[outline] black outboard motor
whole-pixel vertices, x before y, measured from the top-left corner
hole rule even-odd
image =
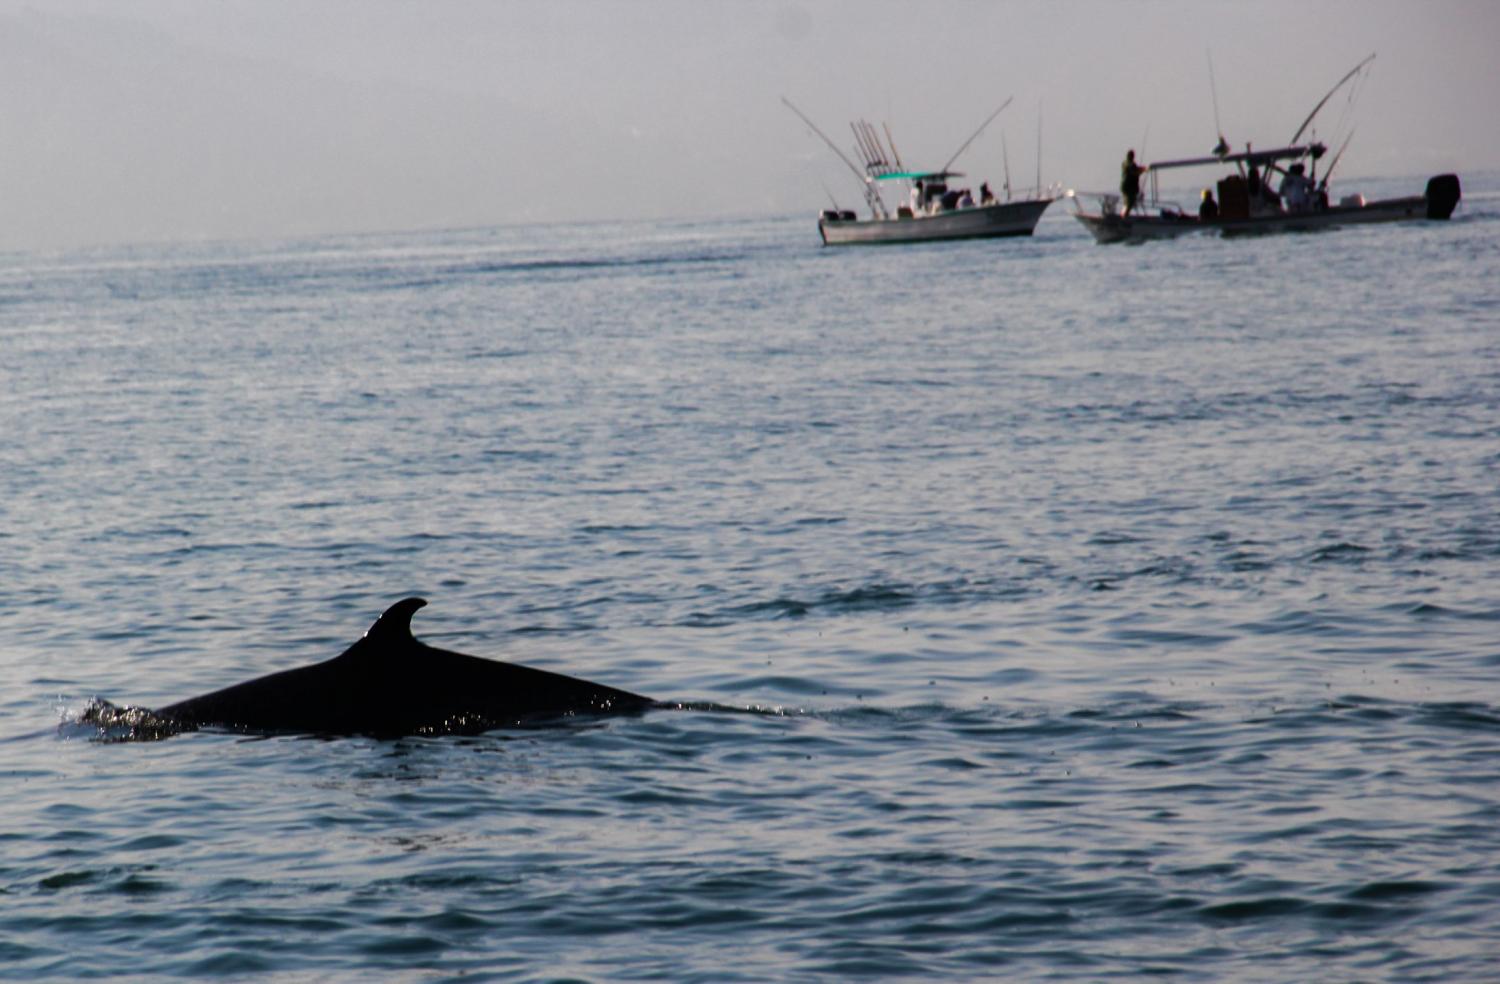
[[[1449,173],[1432,177],[1427,184],[1425,195],[1428,218],[1445,220],[1449,218],[1462,197],[1458,175]]]

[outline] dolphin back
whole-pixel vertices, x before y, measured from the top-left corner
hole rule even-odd
[[[410,618],[426,601],[413,597],[394,603],[357,642],[339,656],[315,665],[282,671],[164,707],[156,714],[186,726],[218,726],[240,731],[324,734],[365,734],[381,737],[417,734],[477,733],[499,727],[534,724],[561,717],[637,712],[654,705],[651,698],[558,673],[441,650],[421,643],[411,634]]]

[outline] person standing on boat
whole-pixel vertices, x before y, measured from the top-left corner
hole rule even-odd
[[[1279,213],[1281,209],[1281,200],[1279,194],[1270,187],[1269,180],[1275,165],[1269,163],[1264,177],[1257,164],[1253,162],[1249,166],[1246,183],[1251,215],[1262,215]]]
[[[980,192],[981,196],[980,200],[982,205],[991,205],[996,203],[996,199],[992,191],[986,182],[982,182]]]
[[[1140,178],[1149,169],[1140,165],[1136,162],[1134,149],[1129,149],[1122,164],[1120,189],[1125,203],[1125,215],[1129,215],[1136,207],[1140,192]]]
[[[1219,216],[1219,207],[1210,189],[1204,189],[1201,196],[1202,200],[1200,206],[1199,215],[1200,221],[1209,221],[1216,220]]]

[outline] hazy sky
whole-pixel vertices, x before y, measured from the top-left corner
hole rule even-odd
[[[1112,187],[1124,148],[1144,144],[1146,158],[1206,153],[1216,140],[1207,59],[1212,53],[1223,129],[1235,145],[1285,142],[1317,99],[1367,53],[1379,54],[1356,108],[1357,130],[1339,177],[1413,175],[1500,167],[1500,3],[1493,0],[1191,0],[1187,2],[951,2],[688,0],[485,2],[386,0],[0,0],[0,249],[38,249],[123,241],[250,237],[602,218],[747,216],[818,210],[832,191],[848,207],[860,198],[849,172],[778,100],[789,97],[847,148],[850,118],[889,123],[908,166],[939,166],[1007,95],[1016,100],[958,163],[976,179],[1000,180],[1003,135],[1016,185],[1034,181],[1040,110],[1043,179],[1085,189]]]

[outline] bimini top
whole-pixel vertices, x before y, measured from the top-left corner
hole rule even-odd
[[[874,180],[880,181],[895,180],[907,180],[911,181],[920,180],[935,180],[942,181],[952,177],[964,177],[963,172],[944,171],[924,172],[896,171],[872,176]]]
[[[1149,168],[1153,170],[1221,164],[1244,163],[1262,165],[1280,160],[1299,158],[1311,154],[1315,159],[1321,157],[1326,149],[1323,144],[1313,143],[1268,150],[1259,150],[1230,154],[1155,162],[1150,163]]]

